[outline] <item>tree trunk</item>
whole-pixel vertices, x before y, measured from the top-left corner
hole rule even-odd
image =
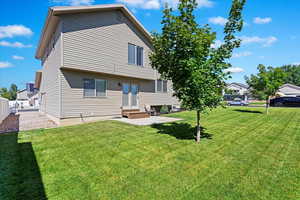
[[[268,114],[269,110],[269,108],[270,100],[269,95],[266,100],[266,114]]]
[[[201,130],[200,123],[200,111],[197,111],[197,127],[196,142],[199,143],[200,141]]]

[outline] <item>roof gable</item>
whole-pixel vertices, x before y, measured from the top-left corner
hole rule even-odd
[[[292,84],[286,84],[282,85],[279,89],[281,89],[287,87],[298,90],[300,91],[300,87]]]
[[[51,7],[48,12],[48,14],[39,42],[35,57],[39,59],[41,59],[42,56],[48,43],[48,42],[51,38],[52,33],[54,32],[59,22],[59,18],[58,16],[66,14],[84,13],[93,12],[114,10],[118,10],[122,12],[136,27],[150,42],[151,40],[151,35],[135,17],[124,5],[120,4],[107,4],[105,5],[83,6],[69,6],[55,7]]]
[[[248,86],[244,84],[240,83],[233,82],[233,83],[228,84],[228,86],[236,86],[241,87],[247,89],[248,89]]]

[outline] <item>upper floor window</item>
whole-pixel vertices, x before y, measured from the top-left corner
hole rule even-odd
[[[167,81],[166,80],[162,80],[158,79],[156,82],[156,92],[161,92],[166,93],[167,91]]]
[[[128,63],[130,64],[134,64],[139,66],[143,66],[143,47],[138,46],[128,43]]]
[[[105,97],[106,95],[107,82],[106,80],[98,79],[84,79],[84,97]]]

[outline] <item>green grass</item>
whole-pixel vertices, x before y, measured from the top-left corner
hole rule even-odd
[[[261,102],[251,102],[250,105],[263,105],[267,104],[263,101]]]
[[[204,135],[200,144],[196,144],[193,139],[195,112],[176,113],[168,116],[183,118],[183,121],[161,125],[138,127],[114,121],[105,121],[75,126],[44,130],[27,131],[14,134],[0,135],[0,199],[122,199],[217,199],[224,200],[241,199],[245,200],[271,199],[290,200],[300,199],[300,109],[288,108],[271,108],[268,116],[262,114],[265,108],[254,108],[235,107],[224,109],[218,109],[207,115],[202,116],[202,123]]]

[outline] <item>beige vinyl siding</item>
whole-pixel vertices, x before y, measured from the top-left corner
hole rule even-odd
[[[62,41],[61,38],[61,24],[59,24],[56,32],[54,35],[57,39],[55,44],[50,53],[48,57],[43,64],[41,86],[40,93],[42,96],[40,108],[40,111],[44,112],[52,116],[59,118],[60,116],[60,77],[61,57],[61,46]]]
[[[281,88],[280,87],[279,92],[281,92],[287,95],[300,95],[300,90],[289,86],[285,86]]]
[[[62,80],[62,118],[77,117],[100,116],[107,116],[120,115],[121,111],[122,87],[117,84],[120,82],[119,78],[106,75],[93,73],[74,71],[66,70],[62,70],[63,79]],[[87,79],[102,79],[107,80],[107,84],[106,97],[84,97],[83,92],[83,79]]]
[[[179,104],[178,100],[174,97],[172,95],[172,86],[170,81],[168,81],[167,88],[167,92],[156,92],[155,86],[155,81],[141,81],[140,84],[140,107],[144,109],[145,105],[179,105]]]
[[[177,100],[172,95],[170,83],[168,86],[168,93],[155,93],[155,81],[128,78],[112,75],[108,75],[97,73],[93,73],[81,71],[67,70],[62,70],[62,118],[79,117],[104,116],[120,116],[122,107],[122,82],[138,84],[140,88],[139,97],[139,104],[140,110],[144,110],[145,105],[171,105],[178,104]],[[106,97],[84,97],[83,92],[83,79],[87,79],[102,79],[107,80],[107,84]]]
[[[119,11],[104,11],[106,12],[90,13],[86,13],[67,15],[62,16],[63,22],[64,41],[63,44],[64,51],[63,58],[63,66],[66,68],[70,68],[111,74],[146,79],[155,79],[155,71],[150,67],[148,55],[151,50],[151,46],[147,40],[123,14]],[[129,43],[143,47],[144,51],[144,66],[142,67],[128,64],[128,43]]]
[[[27,89],[20,91],[17,93],[17,100],[28,100],[29,99],[27,93]]]

